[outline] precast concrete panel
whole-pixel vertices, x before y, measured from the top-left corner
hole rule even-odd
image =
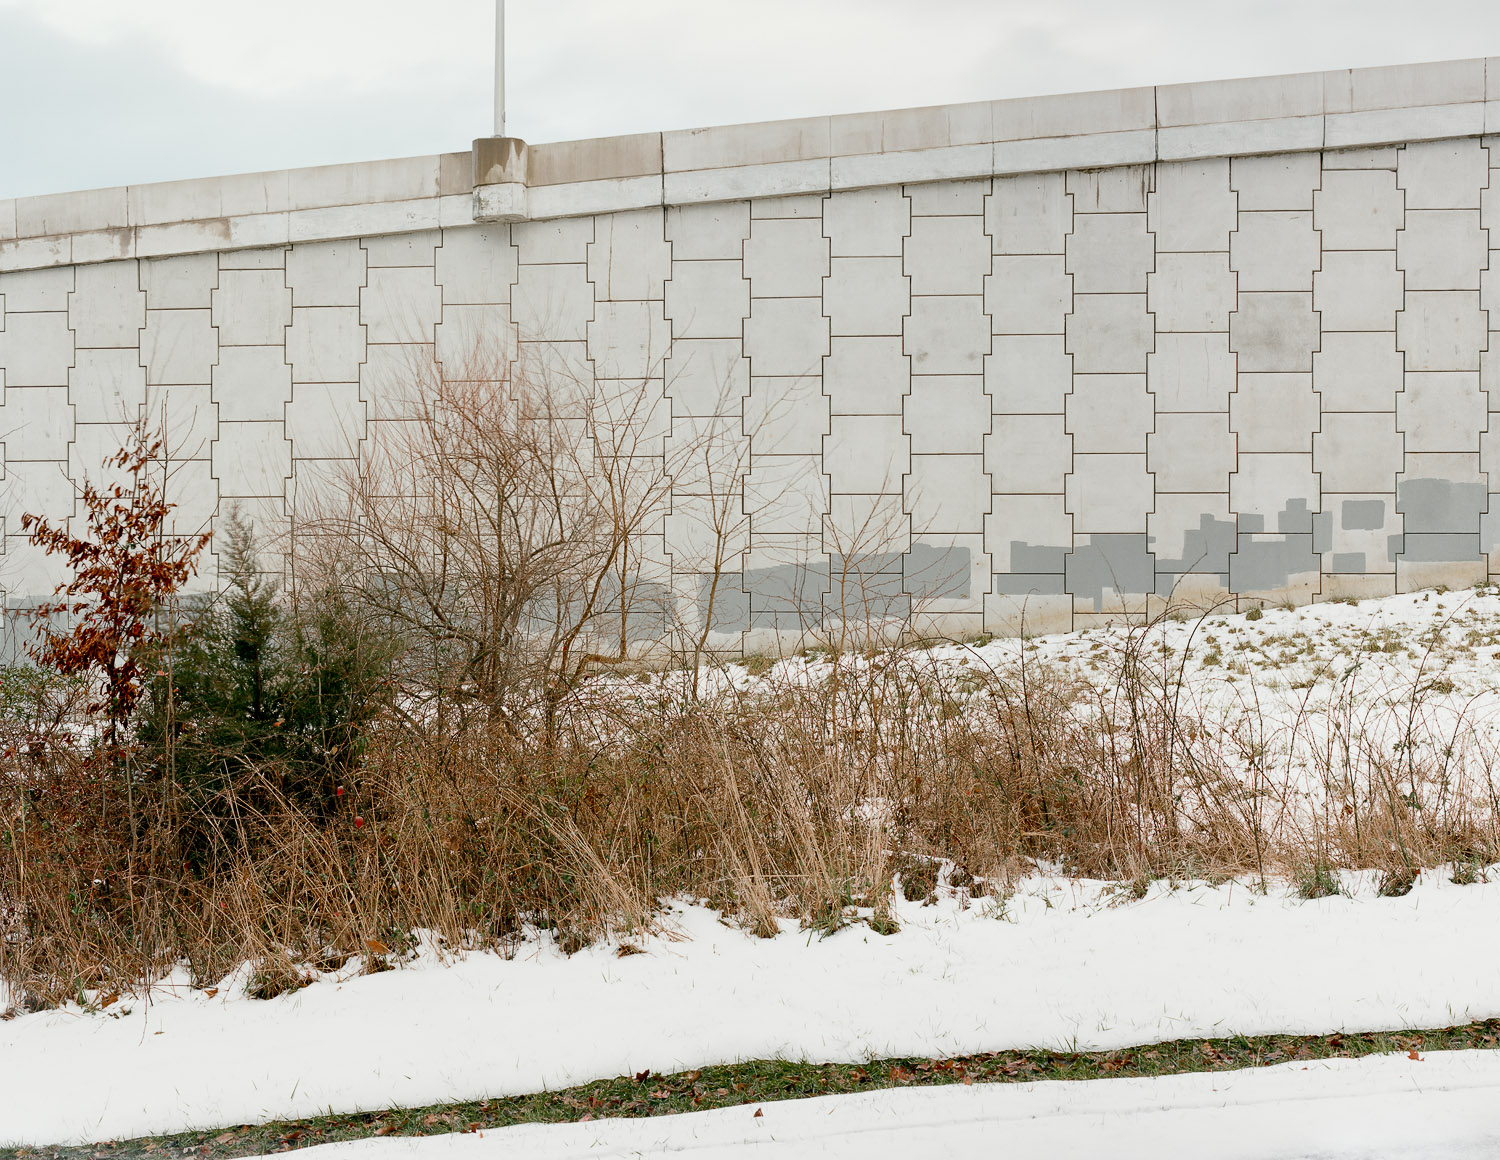
[[[175,463],[173,528],[192,532],[236,507],[273,526],[360,478],[380,481],[441,380],[536,387],[600,465],[626,455],[665,480],[632,550],[644,619],[631,638],[710,628],[715,648],[745,649],[846,623],[855,606],[944,631],[1063,629],[1158,606],[1151,601],[1306,600],[1500,576],[1499,365],[1493,328],[1500,281],[1500,154],[1484,123],[1483,62],[1237,82],[1233,98],[1195,85],[536,147],[503,198],[471,189],[461,155],[0,202],[0,440],[6,594],[19,603],[51,590],[59,569],[16,534],[20,510],[64,518],[137,416],[163,425]]]

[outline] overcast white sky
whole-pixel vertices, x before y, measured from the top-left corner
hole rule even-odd
[[[702,125],[1130,85],[1500,54],[1500,3],[1495,0],[801,0],[509,0],[509,132],[533,142]],[[0,0],[0,197],[286,167],[460,150],[491,130],[492,0]]]

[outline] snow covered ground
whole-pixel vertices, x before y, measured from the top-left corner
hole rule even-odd
[[[1433,1053],[1418,1060],[1386,1057],[1285,1065],[1252,1071],[1130,1079],[895,1090],[783,1102],[644,1120],[608,1120],[581,1124],[516,1127],[494,1132],[413,1139],[388,1138],[322,1146],[305,1153],[309,1160],[485,1160],[522,1155],[531,1160],[576,1160],[689,1153],[698,1158],[900,1160],[928,1156],[1069,1160],[1152,1160],[1208,1156],[1222,1160],[1491,1160],[1500,1150],[1500,1052]]]
[[[1029,665],[1033,681],[1076,691],[1050,703],[1090,726],[1107,717],[1118,727],[1145,718],[1169,716],[1218,802],[1257,799],[1277,835],[1318,830],[1320,819],[1375,808],[1393,784],[1430,817],[1490,814],[1500,796],[1500,587],[1456,591],[1423,591],[1380,599],[1185,617],[1160,616],[1147,626],[1118,622],[1063,634],[948,644],[896,654],[834,656],[817,650],[781,660],[760,675],[734,664],[701,684],[731,686],[743,695],[823,682],[834,671],[893,665],[898,654],[907,678],[941,689],[951,706],[966,702],[985,718],[997,688],[1015,689],[1019,665]],[[1182,800],[1187,815],[1201,813],[1200,787]]]
[[[1465,721],[1465,733],[1490,742],[1500,737],[1500,588],[1483,587],[1449,592],[1425,591],[1354,603],[1335,602],[1188,618],[1162,617],[1146,627],[1121,623],[1025,639],[999,638],[975,644],[940,645],[919,654],[950,689],[964,689],[964,675],[1009,674],[1022,659],[1113,690],[1123,653],[1131,648],[1146,662],[1142,670],[1147,682],[1180,681],[1181,707],[1230,727],[1252,720],[1276,733],[1283,748],[1294,739],[1289,727],[1300,724],[1303,742],[1329,714],[1347,711],[1350,724],[1374,729],[1408,725],[1402,711],[1419,701],[1420,724]],[[727,680],[745,692],[761,683],[816,681],[832,667],[829,654],[814,652],[785,660],[757,679],[742,666],[730,666]]]
[[[1500,883],[1457,886],[1434,872],[1401,898],[1379,898],[1372,877],[1348,880],[1353,896],[1303,902],[1281,890],[1259,896],[1242,884],[1154,886],[1143,900],[1120,903],[1102,882],[1023,881],[1001,915],[992,900],[900,904],[898,934],[883,937],[857,924],[824,939],[787,927],[777,939],[755,940],[701,907],[675,905],[665,932],[638,943],[646,953],[621,958],[606,944],[565,957],[547,941],[532,942],[509,960],[485,952],[443,964],[431,949],[404,970],[325,980],[268,1002],[245,998],[240,975],[211,995],[179,984],[90,1013],[74,1008],[23,1015],[0,1025],[0,1144],[35,1144],[130,1137],[198,1127],[530,1092],[651,1069],[661,1073],[755,1057],[858,1062],[874,1056],[955,1054],[1026,1046],[1100,1049],[1187,1037],[1442,1026],[1500,1015]]]
[[[1453,591],[1426,590],[1378,599],[1316,603],[1293,608],[1262,608],[1249,613],[1213,612],[1203,616],[1160,616],[1147,628],[1122,621],[1072,632],[1020,638],[1002,636],[977,643],[934,647],[930,654],[951,672],[961,664],[1003,667],[1024,654],[1032,660],[1069,666],[1084,674],[1103,671],[1109,657],[1130,635],[1148,641],[1157,655],[1186,660],[1184,673],[1202,687],[1224,686],[1223,704],[1240,702],[1233,689],[1243,692],[1251,685],[1280,694],[1343,675],[1357,660],[1365,680],[1384,684],[1390,692],[1405,691],[1419,671],[1429,678],[1448,677],[1460,696],[1495,692],[1495,663],[1500,660],[1500,587],[1480,587]],[[805,654],[779,661],[776,675],[796,680],[801,672],[812,678],[828,664],[829,653],[811,645]],[[757,681],[743,665],[729,666],[728,680],[745,690]]]
[[[82,1142],[301,1116],[525,1093],[651,1069],[662,1073],[756,1057],[858,1062],[875,1056],[956,1054],[1019,1047],[1105,1049],[1177,1038],[1442,1026],[1500,1015],[1500,880],[1460,886],[1436,869],[1402,898],[1379,898],[1375,873],[1344,876],[1348,895],[1301,902],[1283,884],[1259,894],[1244,882],[1156,884],[1138,901],[1103,883],[1038,875],[1018,881],[1005,901],[946,893],[933,907],[897,900],[898,933],[884,937],[857,923],[824,940],[787,924],[777,939],[755,940],[699,905],[673,903],[659,933],[632,941],[644,953],[621,958],[609,943],[566,957],[541,936],[513,955],[447,956],[429,942],[403,969],[365,976],[336,971],[298,992],[260,1003],[244,996],[245,970],[204,991],[175,976],[145,997],[124,997],[102,1009],[65,1008],[0,1022],[0,1145]],[[705,1156],[906,1156],[936,1153],[1033,1156],[1500,1156],[1500,1052],[1435,1055],[1299,1064],[1234,1074],[878,1092],[658,1119],[525,1128],[425,1141],[375,1140],[327,1148],[382,1153],[369,1160],[479,1151],[550,1158],[683,1151]],[[1331,721],[1381,748],[1419,699],[1426,746],[1444,744],[1485,768],[1500,717],[1500,590],[1487,589],[1163,623],[1150,631],[1155,655],[1181,671],[1190,702],[1231,737],[1242,727],[1283,752],[1289,767],[1328,740]],[[941,675],[1003,668],[1024,655],[1106,685],[1129,630],[1107,627],[1064,636],[934,648],[928,656]],[[829,662],[816,656],[783,661],[768,679],[816,680]],[[716,678],[750,691],[759,679],[735,665]]]

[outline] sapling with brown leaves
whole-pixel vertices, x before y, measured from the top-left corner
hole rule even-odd
[[[102,487],[86,479],[78,495],[86,516],[83,533],[28,512],[20,523],[33,545],[64,559],[73,577],[57,585],[53,597],[30,612],[37,639],[28,642],[28,653],[38,665],[95,683],[98,695],[89,708],[104,715],[104,753],[115,756],[152,674],[148,658],[166,649],[176,632],[175,624],[164,625],[160,614],[197,571],[198,557],[212,536],[209,532],[186,536],[167,534],[168,517],[175,506],[165,499],[166,465],[163,437],[140,420],[130,428],[124,446],[104,462],[105,470],[115,470],[122,478]]]

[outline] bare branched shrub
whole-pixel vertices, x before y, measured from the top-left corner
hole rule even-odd
[[[337,498],[302,514],[299,528],[302,575],[339,586],[404,647],[399,670],[408,694],[441,715],[475,709],[521,736],[534,713],[551,722],[568,690],[589,670],[626,661],[638,636],[663,637],[665,590],[648,594],[650,565],[641,551],[644,533],[665,511],[671,485],[658,444],[654,456],[648,443],[666,405],[657,383],[599,385],[551,378],[479,352],[459,371],[437,364],[410,368],[410,419],[374,424],[364,463]]]
[[[1489,727],[1422,663],[1407,689],[1374,693],[1357,666],[1320,678],[1321,698],[1265,701],[1255,683],[1206,685],[1188,669],[1194,633],[1168,648],[1169,612],[1102,637],[1093,673],[1040,662],[1031,648],[901,647],[936,622],[921,598],[889,581],[907,536],[876,509],[835,535],[827,614],[802,633],[821,653],[731,667],[712,645],[715,603],[731,590],[744,548],[743,459],[713,422],[668,427],[661,380],[586,382],[476,355],[464,366],[416,366],[401,384],[404,411],[375,420],[360,470],[296,512],[290,581],[280,593],[260,578],[248,532],[231,520],[220,563],[227,590],[184,645],[166,650],[133,731],[134,776],[100,778],[86,742],[105,712],[47,670],[6,672],[0,698],[0,977],[30,1003],[56,1003],[92,988],[130,986],[184,961],[204,984],[248,963],[254,990],[270,996],[353,958],[376,970],[401,957],[420,929],[449,947],[509,947],[528,930],[550,930],[564,949],[658,921],[664,897],[704,898],[760,935],[790,920],[826,934],[856,919],[889,931],[900,914],[893,883],[920,899],[939,879],[975,894],[1029,866],[1131,882],[1133,891],[1154,877],[1286,874],[1315,892],[1338,888],[1341,868],[1376,868],[1390,894],[1411,886],[1416,870],[1450,861],[1472,876],[1500,850]],[[701,528],[686,601],[656,547],[669,497]]]

